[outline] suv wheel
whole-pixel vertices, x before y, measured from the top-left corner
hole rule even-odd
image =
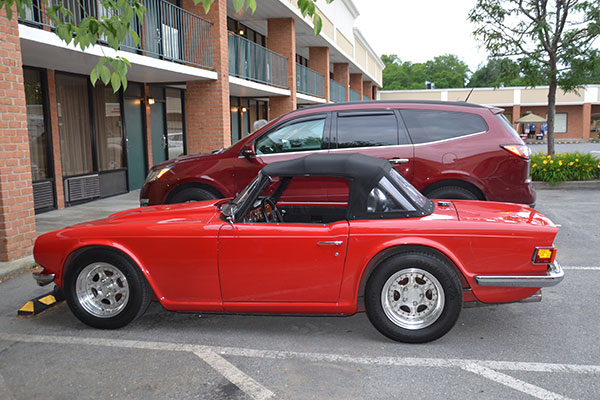
[[[454,199],[475,200],[479,200],[479,197],[473,192],[465,188],[458,186],[446,186],[435,189],[428,194],[427,197],[435,199]]]
[[[181,203],[208,200],[216,199],[217,197],[211,192],[204,189],[198,188],[187,188],[177,193],[170,199],[169,203]]]

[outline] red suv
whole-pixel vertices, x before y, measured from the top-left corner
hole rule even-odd
[[[241,191],[257,174],[262,167],[271,162],[291,159],[313,153],[340,153],[357,152],[389,160],[402,175],[429,198],[473,199],[521,203],[533,205],[536,198],[529,175],[530,161],[529,150],[502,113],[502,109],[457,102],[413,101],[394,101],[390,102],[366,102],[323,105],[294,111],[280,117],[229,147],[212,153],[185,156],[156,165],[149,173],[140,194],[141,206],[193,201],[232,196]],[[325,195],[329,201],[334,201],[346,189],[331,178],[319,187],[312,187],[316,197]]]

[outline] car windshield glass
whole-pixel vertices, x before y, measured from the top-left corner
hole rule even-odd
[[[239,207],[240,205],[244,203],[251,193],[256,187],[261,179],[262,175],[260,173],[256,178],[247,185],[245,189],[241,192],[232,200],[223,206],[222,209],[223,213],[227,216],[233,216]]]
[[[389,175],[393,182],[402,189],[407,196],[416,204],[421,208],[425,207],[428,201],[428,199],[424,196],[413,186],[398,172],[394,169],[391,169]]]

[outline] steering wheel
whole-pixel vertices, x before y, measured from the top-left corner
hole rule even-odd
[[[283,217],[280,211],[276,207],[274,201],[269,197],[264,197],[261,201],[260,207],[264,218],[266,222],[283,222]],[[268,212],[266,206],[268,205],[272,211],[270,213]]]

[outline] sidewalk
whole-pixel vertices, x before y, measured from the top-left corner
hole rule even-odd
[[[555,144],[567,144],[590,143],[600,143],[600,138],[594,138],[586,139],[576,138],[572,139],[568,138],[559,139],[555,139]],[[525,142],[527,144],[547,144],[547,140],[545,138],[540,140],[536,139],[526,139]]]
[[[125,210],[139,207],[139,189],[125,194],[111,197],[75,206],[36,215],[36,221],[37,235],[60,229],[74,224],[106,217],[114,213]],[[8,262],[0,262],[0,280],[9,276],[15,275],[29,268],[33,265],[33,256]]]

